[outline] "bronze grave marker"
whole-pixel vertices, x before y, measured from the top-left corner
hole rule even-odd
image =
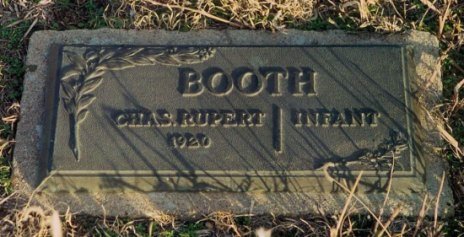
[[[336,168],[351,171],[362,170],[375,173],[389,171],[395,159],[395,174],[409,175],[413,172],[414,158],[411,132],[409,76],[408,65],[404,47],[396,45],[358,46],[226,46],[142,46],[67,46],[60,48],[60,63],[51,113],[48,156],[51,173],[60,176],[116,176],[144,175],[155,177],[152,189],[156,191],[175,190],[203,190],[248,191],[258,189],[269,191],[302,191],[312,187],[311,183],[305,184],[285,182],[292,179],[321,176],[321,168],[328,164],[336,164]],[[276,179],[274,183],[258,181],[263,177]],[[235,180],[234,184],[228,181],[231,177]]]
[[[173,211],[183,214],[229,209],[235,213],[253,206],[259,212],[288,213],[314,212],[321,205],[333,213],[343,205],[345,193],[333,180],[342,180],[350,186],[362,172],[357,196],[366,203],[383,203],[386,188],[391,185],[389,200],[393,203],[410,203],[403,213],[409,214],[418,210],[424,193],[434,195],[438,188],[444,167],[434,150],[440,140],[435,125],[424,112],[424,108],[432,108],[441,92],[438,82],[430,81],[436,50],[436,40],[432,36],[414,32],[402,35],[385,36],[365,34],[353,35],[330,31],[326,33],[291,31],[287,34],[254,33],[246,31],[209,31],[182,33],[157,31],[151,32],[101,31],[41,32],[32,37],[27,64],[37,68],[26,75],[21,120],[18,130],[18,142],[15,152],[15,183],[18,189],[41,189],[45,199],[57,203],[64,202],[87,213],[95,213],[102,205],[109,206],[113,214],[137,215],[149,211]],[[450,200],[450,190],[445,186],[441,205]]]

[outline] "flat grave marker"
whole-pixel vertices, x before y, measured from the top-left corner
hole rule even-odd
[[[15,184],[20,189],[41,188],[42,199],[55,204],[58,195],[69,205],[89,213],[95,213],[95,207],[103,204],[112,207],[115,214],[141,215],[150,210],[190,215],[225,209],[240,213],[254,204],[257,212],[290,213],[314,212],[319,205],[333,211],[343,205],[344,193],[330,179],[344,179],[352,183],[362,170],[363,176],[358,191],[360,198],[371,203],[381,202],[393,173],[391,203],[408,203],[403,213],[410,214],[418,210],[423,193],[436,193],[444,166],[432,149],[439,143],[433,122],[424,116],[424,107],[431,106],[441,93],[439,83],[424,86],[432,72],[424,70],[436,56],[436,40],[427,34],[415,32],[388,37],[368,34],[346,35],[340,32],[322,33],[291,31],[289,35],[235,31],[211,31],[180,33],[158,31],[150,32],[97,31],[39,32],[31,40],[27,64],[39,67],[26,75],[22,115],[15,154]],[[442,208],[444,214],[450,213],[445,205],[452,197],[445,186]],[[421,100],[417,93],[431,96]],[[33,151],[25,149],[27,145],[35,145]]]

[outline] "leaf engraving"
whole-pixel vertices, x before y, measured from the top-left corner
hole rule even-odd
[[[75,93],[76,94],[74,89],[72,85],[66,83],[62,83],[62,87],[63,89],[64,95],[63,97],[67,98],[71,98],[75,97]]]
[[[85,67],[86,63],[84,58],[82,56],[77,54],[77,53],[69,51],[66,51],[66,55],[69,60],[74,64],[77,69],[81,69]]]
[[[82,96],[86,95],[94,90],[102,83],[103,79],[103,77],[98,77],[96,78],[95,78],[88,80],[84,82],[82,88],[81,87],[81,92]]]
[[[88,110],[86,109],[84,109],[80,111],[77,116],[77,123],[79,123],[83,121],[86,117],[88,113]]]
[[[89,94],[82,96],[79,100],[77,104],[77,107],[80,109],[78,110],[82,110],[88,107],[96,98],[94,95]]]
[[[109,71],[116,71],[141,66],[155,65],[176,66],[184,64],[191,64],[200,63],[214,56],[215,52],[215,48],[198,47],[111,47],[91,47],[81,55],[71,51],[63,51],[68,61],[72,64],[62,70],[61,79],[61,95],[64,108],[69,115],[70,132],[69,145],[77,161],[80,161],[79,132],[79,123],[83,122],[87,117],[89,113],[88,107],[96,100],[96,96],[92,94],[103,82],[104,74]]]
[[[77,70],[73,68],[68,68],[66,71],[66,68],[64,73],[62,74],[66,75],[62,77],[61,80],[66,80],[73,77],[79,76],[81,73],[81,71],[79,70]]]
[[[70,114],[72,114],[74,110],[75,107],[73,102],[70,99],[63,97],[62,98],[65,110]]]

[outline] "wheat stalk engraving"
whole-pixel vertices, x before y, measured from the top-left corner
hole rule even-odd
[[[68,144],[78,162],[80,160],[79,125],[87,116],[89,112],[88,107],[95,101],[96,97],[92,92],[96,90],[102,83],[106,72],[122,70],[138,66],[157,65],[176,66],[200,63],[214,56],[215,51],[213,48],[201,47],[115,47],[95,47],[87,49],[82,55],[69,51],[64,51],[64,55],[69,59],[71,65],[63,69],[61,79],[61,97],[65,111],[69,114],[70,136]]]

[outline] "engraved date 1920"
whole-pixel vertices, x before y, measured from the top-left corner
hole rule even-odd
[[[207,136],[204,134],[200,133],[196,134],[188,133],[169,133],[167,137],[167,141],[169,146],[173,148],[188,149],[205,148],[209,148],[211,145],[211,139]]]

